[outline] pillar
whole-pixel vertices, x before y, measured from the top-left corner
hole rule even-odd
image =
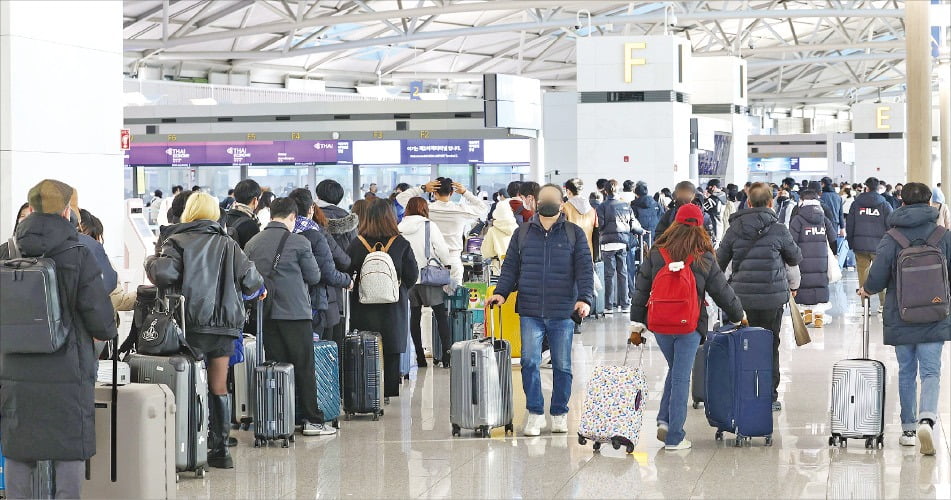
[[[931,66],[932,60],[930,43],[929,2],[919,1],[905,2],[906,68],[907,80],[906,108],[907,116],[907,181],[912,182],[921,182],[931,186],[933,178],[932,174],[931,147],[932,140],[931,127]]]
[[[951,201],[951,62],[946,61],[939,66],[939,85],[940,153],[940,180],[946,201]]]
[[[0,155],[0,240],[11,236],[18,207],[26,201],[28,189],[44,178],[56,178],[78,189],[80,206],[102,219],[107,253],[111,256],[121,255],[123,236],[123,156],[120,147],[120,131],[123,126],[122,88],[123,40],[123,3],[115,1],[58,1],[0,0]]]

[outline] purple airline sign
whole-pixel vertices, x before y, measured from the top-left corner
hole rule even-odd
[[[472,140],[464,139],[439,139],[435,140],[403,140],[401,147],[401,163],[409,164],[453,163],[457,164],[472,163],[479,163],[483,162],[482,140],[476,139]]]

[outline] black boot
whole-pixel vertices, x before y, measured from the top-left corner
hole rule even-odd
[[[234,467],[233,460],[227,446],[230,436],[231,425],[230,420],[231,411],[229,395],[209,395],[210,419],[209,426],[210,434],[208,460],[208,466],[216,468],[230,469]]]

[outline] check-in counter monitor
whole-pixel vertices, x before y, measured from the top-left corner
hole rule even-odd
[[[144,267],[145,258],[155,252],[156,237],[149,225],[148,215],[141,199],[133,198],[125,200],[124,241],[124,267],[130,282],[138,284],[146,282]]]

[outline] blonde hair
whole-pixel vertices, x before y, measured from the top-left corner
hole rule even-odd
[[[185,223],[203,219],[214,221],[218,221],[220,214],[219,202],[208,193],[197,192],[188,198],[180,222]]]

